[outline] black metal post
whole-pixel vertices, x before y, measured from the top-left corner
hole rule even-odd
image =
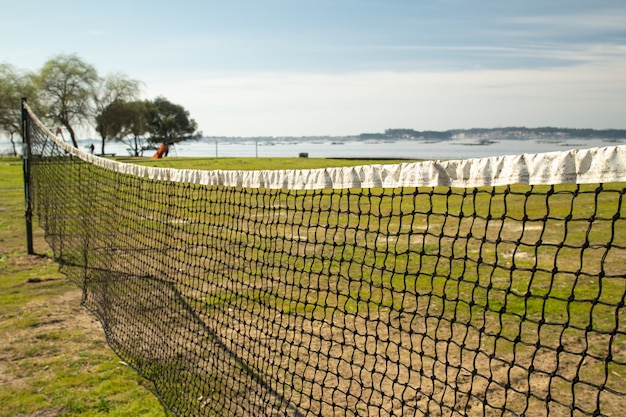
[[[22,132],[23,144],[22,159],[23,163],[24,185],[25,207],[26,235],[27,254],[34,254],[32,232],[32,200],[30,174],[30,157],[31,157],[29,120],[24,105],[27,101],[27,98],[22,98]]]

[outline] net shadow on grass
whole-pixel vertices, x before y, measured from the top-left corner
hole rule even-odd
[[[101,321],[110,346],[143,376],[153,382],[157,393],[173,412],[180,415],[271,415],[300,416],[297,410],[269,387],[261,376],[249,367],[220,341],[219,337],[199,318],[177,290],[171,283],[153,277],[114,273],[109,270],[88,269],[84,303]]]

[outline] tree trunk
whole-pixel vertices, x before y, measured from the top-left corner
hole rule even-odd
[[[78,148],[78,146],[74,130],[73,129],[69,123],[64,123],[64,125],[67,129],[70,135],[72,142],[73,146],[76,148]]]
[[[10,134],[10,139],[13,149],[13,156],[17,156],[17,151],[16,144],[14,140],[14,134],[12,131]]]
[[[139,156],[139,151],[138,138],[136,135],[134,138],[134,156],[137,157]]]

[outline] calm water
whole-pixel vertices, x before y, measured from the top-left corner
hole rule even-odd
[[[568,142],[524,140],[502,140],[486,145],[470,145],[451,141],[435,142],[403,141],[399,140],[392,142],[365,142],[361,141],[331,142],[290,142],[286,143],[276,142],[270,144],[262,142],[228,143],[217,143],[217,156],[225,156],[294,157],[307,152],[309,157],[364,158],[396,158],[419,159],[461,159],[512,154],[533,153],[560,151],[575,148],[587,148],[607,146],[618,144],[599,140],[572,141]],[[181,156],[216,156],[216,141],[209,142],[203,141],[194,143],[183,143],[176,145],[172,153]]]
[[[301,153],[307,153],[309,157],[324,158],[328,157],[343,158],[394,158],[417,159],[461,159],[527,153],[536,153],[618,145],[626,143],[626,139],[616,142],[610,142],[599,139],[574,139],[566,141],[548,140],[501,140],[485,145],[476,145],[453,141],[433,142],[425,142],[405,140],[389,141],[313,141],[227,140],[202,139],[204,140],[186,142],[175,145],[170,152],[170,156],[184,156],[217,157],[297,157]],[[106,145],[106,152],[128,156],[127,145],[113,142]],[[10,142],[0,142],[0,154],[5,154],[11,150]],[[79,141],[81,147],[85,150],[92,140]],[[151,156],[156,151],[146,151],[145,156]],[[99,143],[95,142],[97,151],[100,147]]]

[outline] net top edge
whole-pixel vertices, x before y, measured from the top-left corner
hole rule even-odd
[[[456,160],[434,160],[393,164],[380,164],[330,168],[291,170],[195,170],[153,167],[121,162],[97,156],[74,147],[54,135],[32,112],[25,102],[24,107],[49,138],[68,153],[97,166],[120,173],[149,179],[199,184],[241,187],[303,190],[337,188],[372,188],[425,187],[441,186],[466,188],[518,184],[541,185],[587,183],[626,182],[626,146],[622,145],[533,154],[508,155]]]

